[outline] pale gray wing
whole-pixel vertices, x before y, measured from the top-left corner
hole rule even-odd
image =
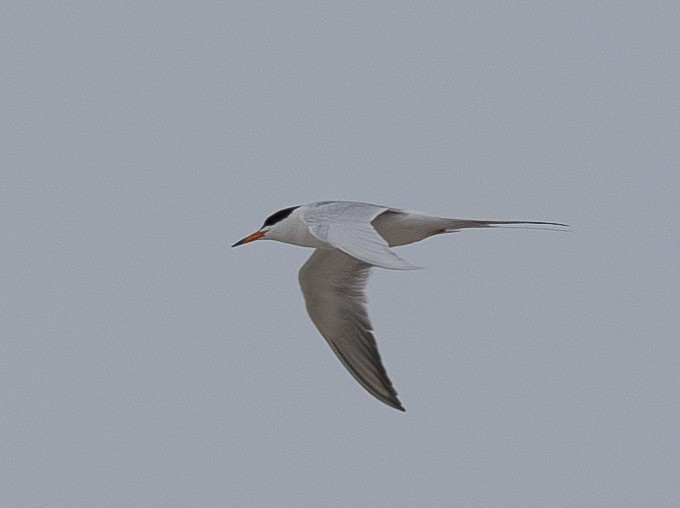
[[[367,312],[365,289],[371,265],[358,260],[336,249],[317,249],[299,271],[299,279],[308,312],[313,322],[339,359],[359,383],[376,398],[390,406],[405,411],[382,363]]]
[[[363,203],[347,202],[329,202],[317,204],[302,213],[301,217],[307,226],[311,234],[323,242],[359,260],[371,265],[389,269],[402,270],[418,269],[391,250],[387,242],[376,230],[371,222],[380,214],[390,209],[385,207]]]

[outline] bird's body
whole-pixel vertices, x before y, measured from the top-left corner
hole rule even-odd
[[[564,224],[539,221],[489,221],[440,218],[393,208],[365,203],[341,201],[325,201],[283,209],[270,216],[259,230],[233,245],[236,246],[259,239],[268,239],[317,249],[299,271],[299,279],[308,312],[315,325],[340,360],[361,385],[379,400],[399,410],[404,410],[381,362],[366,307],[365,288],[370,269],[374,266],[398,270],[417,269],[399,256],[389,247],[410,244],[434,235],[458,231],[462,229],[512,225],[565,226]]]

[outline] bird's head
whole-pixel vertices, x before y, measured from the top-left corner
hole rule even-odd
[[[281,232],[288,229],[286,221],[294,210],[300,207],[298,205],[280,210],[269,216],[264,222],[261,228],[232,245],[233,248],[260,239],[281,239],[277,237],[277,231],[281,230]]]

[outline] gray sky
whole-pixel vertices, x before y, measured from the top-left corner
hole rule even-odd
[[[680,233],[680,39],[678,2],[335,2],[203,2],[26,2],[5,2],[0,9],[0,172],[0,505],[16,507],[357,506],[680,507]],[[376,270],[369,284],[370,311],[384,362],[408,412],[402,414],[374,400],[345,372],[305,314],[296,274],[310,251],[267,241],[233,250],[228,247],[281,207],[324,199],[368,201],[450,217],[555,220],[573,225],[568,233],[523,230],[469,231],[399,249],[399,254],[425,270],[405,273]]]

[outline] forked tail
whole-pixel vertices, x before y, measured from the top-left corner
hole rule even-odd
[[[442,232],[454,232],[468,228],[476,228],[499,227],[541,229],[564,231],[560,228],[570,227],[567,224],[544,221],[517,221],[479,220],[457,219],[447,219]]]

